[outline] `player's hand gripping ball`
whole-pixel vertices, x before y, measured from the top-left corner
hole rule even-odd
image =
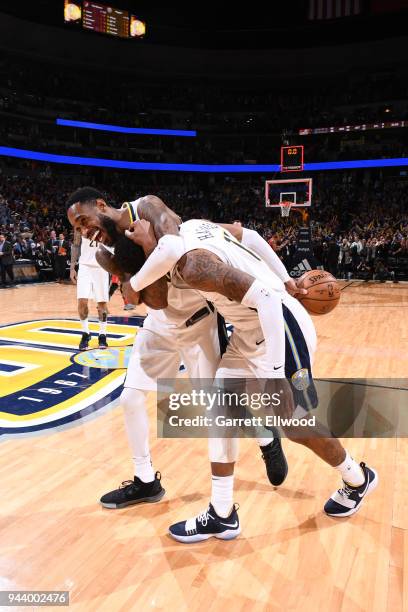
[[[326,271],[322,270],[311,270],[302,275],[296,283],[299,288],[307,289],[307,295],[303,296],[299,295],[296,296],[310,314],[317,315],[327,314],[333,310],[339,302],[340,298],[340,288],[337,281],[333,275]]]

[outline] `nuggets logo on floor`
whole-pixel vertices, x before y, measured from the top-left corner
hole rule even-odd
[[[82,332],[78,321],[66,319],[54,319],[38,320],[7,325],[0,328],[0,436],[27,433],[64,426],[108,407],[120,394],[128,359],[135,335],[144,322],[142,317],[125,318],[112,316],[109,321],[107,335],[109,347],[105,352],[97,349],[98,322],[89,324],[92,337],[89,351],[80,354],[77,347]]]

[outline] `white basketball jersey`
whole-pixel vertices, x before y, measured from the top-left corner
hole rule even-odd
[[[197,291],[190,289],[180,289],[175,287],[169,281],[168,286],[168,307],[161,310],[154,310],[147,307],[148,315],[144,327],[148,328],[150,327],[154,328],[154,323],[164,324],[174,326],[178,326],[183,324],[195,313],[207,305],[206,301]],[[124,204],[129,209],[130,221],[140,220],[137,209],[139,200]]]
[[[84,265],[100,267],[96,259],[96,252],[98,247],[98,243],[94,241],[92,242],[88,239],[82,236],[81,241],[81,249],[79,261],[79,264]]]
[[[200,220],[190,220],[180,225],[180,234],[184,239],[185,252],[197,249],[209,250],[219,257],[223,262],[251,275],[272,289],[282,292],[282,299],[286,296],[284,284],[262,259],[261,257],[238,241],[226,230],[220,226],[208,221]],[[234,325],[237,329],[246,330],[259,327],[259,318],[257,312],[217,293],[199,291],[203,296],[214,304],[219,312],[224,316],[226,320]],[[176,267],[172,275],[172,280],[175,285],[182,286],[183,282],[178,275]]]

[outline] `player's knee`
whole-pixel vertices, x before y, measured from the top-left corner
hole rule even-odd
[[[120,404],[125,411],[128,412],[134,411],[145,407],[146,403],[146,392],[136,389],[126,387],[123,390],[120,397]]]

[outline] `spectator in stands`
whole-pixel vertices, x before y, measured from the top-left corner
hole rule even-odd
[[[50,231],[50,236],[46,243],[46,246],[47,252],[51,259],[52,265],[54,272],[54,278],[56,278],[56,255],[59,247],[57,238],[55,230],[51,230],[53,231]]]
[[[40,240],[36,247],[34,254],[35,262],[38,267],[40,276],[40,280],[50,280],[53,274],[52,261],[50,254],[48,252],[44,241]]]
[[[402,239],[395,235],[390,245],[389,254],[393,257],[398,257],[398,255],[402,253],[403,250],[402,245]]]
[[[35,254],[35,260],[40,268],[48,268],[52,267],[52,260],[50,255],[43,240],[40,240],[36,246],[34,256]]]
[[[355,277],[363,280],[367,282],[373,277],[373,273],[372,269],[364,259],[362,259],[358,265],[355,271]]]
[[[0,226],[6,225],[6,224],[10,223],[11,219],[10,212],[8,208],[7,203],[3,196],[0,193]]]
[[[327,254],[327,268],[329,272],[335,276],[337,276],[338,268],[338,264],[340,248],[336,241],[334,236],[332,234],[329,238]]]
[[[6,286],[6,273],[12,285],[14,283],[14,276],[13,267],[14,261],[13,254],[13,250],[11,242],[7,240],[4,234],[0,234],[0,266],[2,287]]]
[[[351,271],[351,265],[352,261],[351,254],[351,245],[348,239],[345,238],[341,240],[340,244],[338,264],[339,264],[339,275],[343,278],[348,278]]]
[[[69,252],[69,242],[65,238],[64,233],[59,233],[58,245],[57,250],[55,258],[55,274],[57,282],[63,282],[66,276],[67,272],[67,264]]]
[[[367,241],[367,261],[369,264],[373,264],[375,259],[376,253],[376,238],[372,235]]]
[[[19,235],[14,245],[13,249],[14,255],[16,259],[32,259],[32,253],[31,244],[25,239],[20,235]]]
[[[373,279],[378,280],[383,283],[387,280],[392,280],[396,283],[395,276],[395,271],[390,271],[383,259],[377,258],[374,263],[374,272]]]

